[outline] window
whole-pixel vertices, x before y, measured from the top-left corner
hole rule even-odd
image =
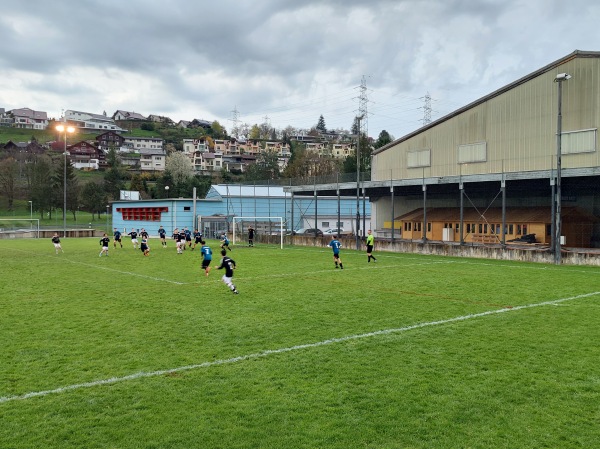
[[[414,229],[416,232],[420,232],[422,229],[422,223],[420,222],[415,222],[414,225]]]
[[[596,151],[596,129],[592,129],[590,130],[583,130],[568,132],[563,132],[561,136],[561,154],[570,154],[594,152]]]
[[[189,206],[184,206],[183,210],[186,211],[191,211],[191,207]]]
[[[431,165],[431,149],[424,149],[426,150],[411,151],[407,153],[407,168],[428,167]]]
[[[480,142],[471,144],[459,145],[458,150],[458,163],[460,164],[478,162],[485,162],[487,159],[487,155],[486,142]]]
[[[432,230],[432,226],[431,222],[428,222],[427,225],[427,232],[431,232]]]
[[[518,225],[516,226],[517,230],[516,235],[522,235],[522,230],[521,225]]]
[[[480,223],[478,226],[478,233],[481,233],[479,234],[483,233],[483,225]]]
[[[471,224],[467,223],[466,227],[466,231],[468,234],[471,233]]]
[[[168,212],[168,207],[141,207],[137,208],[117,208],[116,211],[122,213],[123,220],[130,221],[160,221],[162,212]]]
[[[455,233],[458,233],[459,231],[460,225],[459,223],[455,223]]]
[[[329,222],[322,222],[322,227],[328,228],[330,227]]]
[[[508,234],[512,235],[514,231],[514,226],[513,224],[509,224],[508,227]]]

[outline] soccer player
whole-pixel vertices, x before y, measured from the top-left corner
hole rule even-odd
[[[187,246],[190,247],[192,246],[192,234],[190,230],[186,227],[184,228],[185,240]]]
[[[199,232],[198,229],[195,229],[193,233],[194,239],[194,244],[192,248],[193,251],[198,243],[204,245],[204,243],[202,240],[202,233]]]
[[[166,248],[167,244],[166,239],[166,231],[163,227],[162,225],[161,225],[158,230],[158,232],[162,247],[165,248]]]
[[[220,265],[217,269],[225,269],[225,273],[222,277],[222,281],[227,285],[234,294],[239,294],[235,286],[232,281],[233,275],[233,270],[236,269],[236,265],[235,261],[227,256],[227,252],[225,249],[221,249],[221,254],[223,257]]]
[[[181,249],[184,250],[186,249],[186,237],[185,230],[183,227],[182,230],[179,231],[179,238]]]
[[[137,249],[138,245],[138,241],[137,239],[138,233],[132,228],[131,232],[128,233],[128,234],[131,238],[131,239],[134,249]]]
[[[99,253],[99,257],[101,257],[103,253],[104,254],[108,257],[109,246],[110,240],[106,233],[103,233],[103,237],[99,241],[102,248],[101,252]]]
[[[181,240],[181,235],[183,235],[179,232],[178,228],[175,228],[173,232],[172,238],[175,240],[176,244],[177,254],[182,254],[182,247],[183,243]]]
[[[339,255],[340,249],[343,245],[337,240],[337,236],[333,234],[333,238],[332,241],[327,245],[332,248],[333,252],[333,258],[335,265],[335,269],[339,268],[343,269],[343,265]]]
[[[144,239],[148,240],[149,239],[149,235],[145,228],[142,228],[140,232],[140,235],[142,239]]]
[[[254,239],[255,231],[253,227],[249,225],[248,230],[248,237],[249,247],[253,247],[254,245]]]
[[[120,231],[115,227],[114,230],[114,239],[113,243],[115,249],[118,242],[119,243],[121,248],[123,247],[122,243],[122,239],[121,237],[122,235]]]
[[[372,254],[373,249],[374,245],[374,237],[371,230],[368,230],[368,235],[366,241],[366,242],[368,261],[369,262],[370,262],[372,258],[375,263],[377,260]]]
[[[146,238],[142,238],[140,248],[143,253],[144,256],[149,256],[149,253],[150,249],[148,245],[148,239]]]
[[[221,236],[221,243],[220,248],[224,251],[226,247],[230,252],[231,250],[231,249],[229,245],[230,242],[225,233],[224,232]]]
[[[64,252],[64,251],[61,246],[60,239],[58,233],[54,233],[54,234],[51,240],[54,245],[56,254],[58,254],[59,249],[63,254]]]
[[[202,240],[201,243],[202,244],[201,251],[203,257],[202,264],[202,268],[205,272],[205,276],[208,277],[211,267],[210,269],[210,265],[212,258],[212,252],[211,248],[207,245],[205,241]]]

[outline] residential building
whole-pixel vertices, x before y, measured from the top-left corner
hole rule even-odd
[[[125,147],[125,138],[121,135],[113,131],[108,131],[96,136],[96,147],[106,153],[112,148],[114,148],[118,151],[123,147]]]
[[[148,119],[139,113],[120,110],[117,110],[112,116],[113,120],[117,121],[121,120],[138,121],[145,121]]]
[[[29,108],[21,108],[19,109],[13,109],[8,113],[13,120],[12,126],[16,128],[43,130],[48,127],[48,120],[47,113],[43,111],[36,111]]]
[[[140,156],[139,166],[141,171],[164,171],[166,162],[166,152],[162,149],[145,149],[143,148],[139,150]]]
[[[130,150],[137,151],[142,149],[155,150],[162,150],[164,141],[160,138],[136,137],[131,137],[127,136],[124,140],[124,146]]]
[[[112,118],[106,116],[106,111],[102,114],[97,114],[72,110],[66,110],[64,113],[65,118],[68,123],[84,131],[105,131],[109,130],[111,131],[120,132],[125,131],[118,126]]]

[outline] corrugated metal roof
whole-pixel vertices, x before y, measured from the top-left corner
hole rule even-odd
[[[454,117],[461,114],[470,109],[506,92],[563,64],[574,58],[600,58],[600,52],[596,51],[587,51],[575,50],[574,52],[547,65],[507,85],[491,93],[460,108],[455,111],[432,122],[427,125],[393,141],[377,150],[373,151],[373,155],[381,153],[395,146],[399,143],[405,141]]]

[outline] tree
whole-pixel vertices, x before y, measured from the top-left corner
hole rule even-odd
[[[364,134],[360,134],[360,167],[359,171],[362,173],[365,172],[369,172],[371,168],[371,162],[372,146],[371,146],[368,138]],[[347,156],[343,163],[343,173],[355,173],[357,160],[356,154]]]
[[[268,152],[263,152],[258,155],[255,162],[247,167],[244,178],[247,181],[254,181],[278,179],[280,176],[278,160],[277,154]]]
[[[382,147],[393,141],[393,137],[385,130],[382,130],[379,135],[378,138],[374,144],[374,148],[377,149]]]
[[[89,181],[82,187],[81,198],[81,202],[84,209],[92,214],[92,221],[94,216],[97,212],[99,219],[101,213],[104,209],[107,202],[107,198],[100,185],[99,185],[93,181]]]
[[[212,134],[215,138],[220,139],[226,138],[227,134],[226,129],[216,120],[212,122],[211,127],[213,134]]]
[[[29,171],[31,179],[31,198],[36,208],[40,213],[40,217],[43,218],[45,212],[52,212],[53,199],[54,195],[54,187],[52,179],[52,162],[49,156],[43,155],[32,161]]]
[[[183,183],[193,176],[193,166],[191,160],[184,154],[180,152],[175,152],[166,158],[165,170],[169,173],[175,184]]]
[[[316,128],[317,130],[323,133],[327,132],[327,130],[325,122],[323,115],[320,115]]]
[[[258,125],[256,124],[255,124],[251,127],[248,138],[253,140],[260,139],[260,135],[261,131]]]
[[[8,204],[8,210],[13,210],[14,199],[17,185],[17,179],[19,175],[19,164],[14,158],[9,157],[0,161],[0,188],[6,197]]]
[[[107,162],[109,167],[104,176],[104,189],[109,198],[109,199],[116,200],[120,198],[120,191],[124,189],[125,185],[125,173],[115,148],[111,148],[107,155]]]

